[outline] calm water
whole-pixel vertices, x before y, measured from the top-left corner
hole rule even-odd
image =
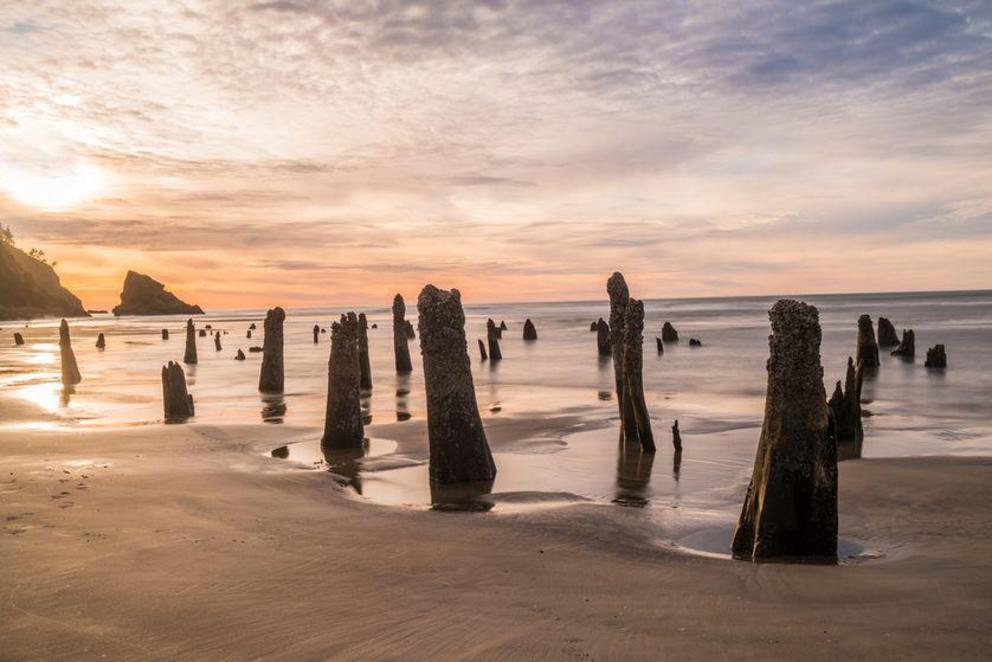
[[[477,395],[484,418],[509,417],[544,418],[567,411],[581,414],[582,425],[539,435],[533,443],[494,447],[500,472],[490,498],[498,504],[563,498],[568,494],[606,504],[676,506],[706,518],[720,503],[738,509],[741,489],[749,474],[763,410],[768,327],[767,312],[774,297],[646,301],[644,385],[660,451],[650,464],[617,453],[611,364],[598,358],[589,322],[608,313],[608,302],[469,306],[467,327]],[[914,328],[917,342],[917,360],[908,363],[882,352],[882,369],[864,385],[866,407],[864,457],[992,453],[992,291],[965,293],[801,296],[819,308],[824,333],[822,355],[828,395],[855,349],[856,321],[861,313],[890,318],[898,329]],[[185,318],[100,318],[72,321],[73,342],[84,380],[70,395],[60,387],[56,322],[0,323],[0,382],[6,393],[41,406],[67,428],[162,424],[160,368],[167,360],[182,360]],[[315,322],[327,328],[342,310],[290,310],[286,325],[286,395],[278,398],[259,395],[257,385],[261,355],[247,350],[261,343],[263,311],[226,311],[197,318],[197,324],[225,331],[222,352],[215,352],[212,338],[198,338],[199,365],[186,368],[198,415],[190,423],[256,423],[322,426],[329,335],[313,345],[311,331]],[[374,389],[366,404],[373,424],[422,419],[426,414],[418,341],[410,343],[415,372],[406,379],[394,375],[389,308],[365,308],[373,328],[369,333]],[[424,463],[426,438],[414,452],[399,453],[389,440],[375,440],[366,459],[331,462],[365,497],[388,503],[428,504],[431,500]],[[480,362],[474,340],[484,337],[486,317],[507,321],[500,364]],[[947,346],[949,368],[944,372],[923,368],[926,348],[938,342]],[[675,324],[683,341],[656,355],[655,340],[665,319]],[[284,451],[305,465],[324,465],[312,440]],[[679,418],[686,450],[678,467],[672,461],[669,427]],[[529,316],[540,334],[536,344],[521,341],[522,323]],[[97,332],[107,334],[106,351],[94,347]],[[25,347],[13,347],[14,329],[25,335]],[[244,337],[251,322],[259,326],[252,341]],[[701,338],[704,347],[689,349],[688,338]],[[249,357],[244,363],[232,359],[240,347]],[[171,340],[160,340],[162,327],[170,328]]]

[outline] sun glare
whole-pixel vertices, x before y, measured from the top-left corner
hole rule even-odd
[[[100,168],[86,162],[78,162],[71,165],[35,170],[4,163],[0,175],[0,188],[11,198],[25,205],[48,211],[61,211],[72,207],[95,197],[104,190],[106,183],[106,176]]]

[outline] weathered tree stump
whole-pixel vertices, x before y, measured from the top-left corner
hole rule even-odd
[[[161,374],[162,380],[164,415],[166,422],[181,422],[194,415],[194,404],[192,395],[188,393],[185,375],[183,369],[178,363],[170,361],[167,365],[163,366]]]
[[[502,359],[501,351],[499,343],[500,332],[498,327],[491,318],[487,320],[487,338],[490,360],[494,362]]]
[[[625,401],[623,410],[630,413],[629,417],[625,416],[621,422],[621,431],[624,442],[638,442],[644,452],[654,453],[656,449],[643,391],[642,370],[644,307],[640,300],[629,298],[626,308],[624,328],[623,361],[622,360],[624,387],[622,396]]]
[[[878,322],[878,346],[883,347],[896,347],[899,343],[899,339],[894,325],[886,317],[879,317]]]
[[[191,317],[187,322],[186,327],[186,339],[184,359],[184,363],[189,364],[197,364],[198,360],[196,342],[196,331]]]
[[[662,340],[665,342],[672,342],[676,343],[679,342],[679,336],[677,331],[673,325],[667,321],[663,323],[662,334]]]
[[[855,360],[860,363],[863,369],[873,370],[879,367],[879,353],[871,318],[868,314],[862,314],[858,319],[857,350]]]
[[[732,545],[733,556],[738,559],[758,561],[778,557],[800,557],[812,560],[836,561],[838,524],[837,503],[837,448],[828,435],[828,412],[819,355],[821,333],[817,308],[792,300],[779,300],[769,312],[772,329],[764,421],[752,476]]]
[[[681,453],[683,449],[678,420],[675,419],[672,426],[673,443],[674,451],[677,453]]]
[[[70,333],[68,324],[66,320],[62,319],[60,324],[59,339],[61,366],[61,378],[64,385],[70,386],[80,383],[82,380],[71,344]]]
[[[358,317],[352,312],[343,317],[331,327],[331,346],[328,369],[328,390],[324,432],[321,443],[322,448],[334,450],[341,449],[359,449],[364,447],[364,433],[360,394],[359,327]]]
[[[485,344],[481,339],[477,340],[481,358],[482,361],[486,361],[488,358]]]
[[[99,333],[95,345],[95,347],[100,350],[104,350],[106,347],[106,342],[104,333]]]
[[[222,351],[221,335],[220,331],[217,331],[214,336],[215,346],[216,351]]]
[[[861,394],[863,383],[864,366],[860,361],[856,362],[849,356],[843,388],[840,380],[836,382],[835,389],[828,403],[830,418],[829,431],[837,442],[852,443],[859,444],[863,439],[863,430],[861,404]]]
[[[263,354],[259,380],[259,391],[271,393],[282,393],[284,389],[284,324],[286,316],[284,309],[278,306],[267,311],[264,326]]]
[[[607,357],[612,354],[610,331],[610,325],[600,317],[597,323],[597,348],[599,356]]]
[[[360,387],[363,392],[369,392],[373,389],[368,338],[368,324],[366,314],[360,313],[358,317],[359,323],[359,351],[360,373]]]
[[[898,347],[890,353],[893,356],[898,356],[907,359],[911,359],[915,357],[915,334],[913,330],[909,329],[910,330],[904,330],[902,339]]]
[[[418,297],[419,327],[427,403],[430,468],[430,481],[440,484],[491,481],[496,477],[496,467],[486,437],[477,404],[467,349],[464,314],[458,290],[445,291],[427,284]]]
[[[400,374],[407,374],[413,371],[408,344],[408,335],[406,331],[407,322],[404,317],[406,309],[404,300],[400,293],[396,293],[392,306],[393,324],[393,340],[396,372]]]
[[[533,323],[529,317],[525,321],[523,328],[523,340],[528,341],[536,341],[538,337],[536,329]]]
[[[312,329],[313,341],[314,345],[319,343],[320,329],[319,325],[315,324]]]
[[[25,343],[23,336],[20,332],[15,332],[13,335],[15,346],[23,346]]]
[[[938,344],[933,347],[928,349],[924,365],[928,368],[942,369],[947,367],[947,361],[945,347],[943,344]]]

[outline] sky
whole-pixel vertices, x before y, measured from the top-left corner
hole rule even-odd
[[[992,284],[992,1],[857,0],[850,2],[513,0],[402,2],[395,0],[131,0],[4,0],[0,16],[0,222],[12,226],[20,247],[39,247],[57,262],[62,281],[92,309],[116,305],[126,270],[146,272],[186,299],[210,308],[389,303],[397,290],[411,300],[425,283],[461,289],[465,302],[603,299],[606,277],[623,270],[635,297],[668,297],[990,288]]]

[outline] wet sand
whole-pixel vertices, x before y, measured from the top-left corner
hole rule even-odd
[[[0,659],[274,658],[279,659],[768,659],[984,658],[992,641],[988,618],[992,604],[992,458],[874,459],[841,464],[841,533],[891,551],[886,558],[847,566],[756,565],[668,552],[637,530],[637,509],[582,503],[510,514],[450,513],[380,506],[358,499],[323,472],[294,469],[263,454],[270,448],[318,433],[314,429],[264,426],[151,426],[109,431],[12,430],[0,433],[4,455],[0,485]],[[565,421],[519,423],[507,418],[491,426],[494,439],[503,444]],[[370,432],[384,437],[422,434],[421,425],[375,426]],[[10,422],[11,409],[0,400],[0,413]]]

